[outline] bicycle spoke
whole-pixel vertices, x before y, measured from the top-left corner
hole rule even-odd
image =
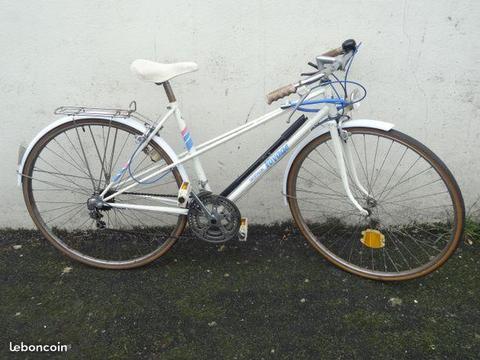
[[[410,178],[408,178],[404,181],[402,181],[403,179],[418,162],[421,158],[419,155],[416,159],[410,166],[402,175],[394,185],[388,189],[385,190],[388,191],[385,195],[386,198],[390,192],[395,188],[401,184],[409,180]],[[422,172],[420,173],[415,175],[411,177],[412,178],[416,177],[416,176],[421,174]],[[432,167],[430,167],[425,170],[426,171]]]
[[[104,137],[103,135],[104,145],[104,150],[101,162],[101,170],[99,178],[101,181],[103,173],[105,174],[105,185],[106,187],[108,183],[110,178],[110,175],[105,168],[106,164],[105,163],[107,153],[107,149],[110,137],[110,132],[111,128],[109,125],[106,142]],[[102,127],[102,133],[104,136],[104,127]]]
[[[77,133],[77,138],[79,142],[81,150],[88,172],[89,176],[91,180],[94,191],[96,189],[95,184],[92,173],[90,169],[90,168],[84,148],[80,138],[80,137],[77,126],[76,128],[75,126],[76,135]]]
[[[373,187],[373,177],[375,172],[375,168],[378,151],[378,147],[380,138],[378,135],[376,138],[376,142],[374,158],[372,167],[372,171],[370,179],[370,183]]]
[[[61,171],[59,170],[49,162],[46,161],[46,160],[39,156],[39,159],[46,163],[46,164],[58,173]],[[81,186],[77,183],[72,180],[70,180],[71,183],[75,185],[79,188],[83,188],[84,189],[89,190],[89,189],[83,186]],[[55,177],[59,178],[59,176],[54,174]],[[47,147],[46,149],[48,149]]]
[[[68,178],[72,177],[73,178],[90,180],[90,178],[88,177],[79,176],[75,175],[62,173],[49,171],[45,170],[35,167],[34,170],[36,172],[45,173],[53,175],[58,175],[62,177],[66,177]]]
[[[99,150],[98,146],[90,126],[88,126],[89,132],[91,136],[99,161],[101,165],[101,172],[100,172],[98,188],[99,190],[101,187],[101,180],[102,182],[101,176],[104,172],[106,173],[103,162],[102,157]]]
[[[46,224],[53,222],[53,221],[58,219],[66,215],[68,215],[73,211],[78,210],[79,213],[82,209],[83,210],[84,205],[82,204],[73,208],[68,210],[68,211],[62,213],[62,214],[55,216],[55,217],[45,221]],[[75,214],[77,214],[76,212]]]
[[[73,163],[68,163],[70,164],[76,169],[83,174],[88,176],[88,173],[87,173],[83,170],[81,166],[71,155],[57,140],[58,139],[53,139],[54,141],[63,151],[69,158]],[[74,164],[76,165],[73,165]]]
[[[383,194],[384,194],[385,190],[389,184],[397,170],[406,153],[408,149],[409,148],[405,148],[402,154],[402,155],[396,164],[392,172],[392,173],[388,179],[387,183],[385,185],[379,195],[376,196],[378,197],[376,198],[381,199]]]
[[[47,181],[32,177],[28,177],[31,178],[33,180],[40,182],[44,184],[50,185],[54,188],[52,189],[68,191],[75,193],[81,193],[85,195],[90,195],[90,193],[86,191],[81,191],[80,189],[76,188],[69,187],[62,184],[54,183],[50,181]]]
[[[355,142],[353,139],[353,137],[350,137],[351,141],[354,147],[355,152],[357,156],[358,162],[359,162],[364,175],[366,180],[367,180],[367,188],[369,193],[372,193],[372,189],[370,185],[368,180],[368,176],[364,166],[363,165],[361,159],[360,161],[360,156],[358,152],[356,147]]]
[[[378,171],[372,184],[372,187],[373,189],[376,184],[377,180],[378,179],[381,172],[385,164],[387,158],[390,153],[391,149],[393,145],[394,141],[392,140],[388,149],[387,153],[386,153],[384,158],[382,162],[379,170]]]
[[[434,183],[441,181],[441,179],[438,179],[433,181],[426,184],[424,184],[413,189],[407,191],[403,193],[390,197],[386,199],[381,199],[384,201],[395,199],[404,195],[425,187]],[[424,198],[429,196],[433,196],[444,193],[447,193],[447,191],[441,191],[441,192],[425,194],[420,194],[420,195],[408,198],[407,199],[397,200],[397,202],[412,200],[420,198]]]
[[[429,170],[431,169],[431,165],[429,168],[423,170],[416,174],[411,176],[408,178],[404,180],[399,182],[393,186],[388,189],[387,188],[388,192],[383,195],[383,199],[388,199],[388,195],[392,192],[392,190],[402,184],[406,183],[412,179],[416,178],[418,176],[423,174]],[[380,199],[382,199],[381,197]]]
[[[77,149],[68,135],[68,131],[66,131],[62,134],[67,138],[68,141],[75,153],[78,157],[80,161],[81,162],[82,162],[85,167],[86,168],[87,168],[87,164],[86,164],[84,159],[80,154]],[[84,173],[86,174],[84,175],[90,176],[88,172],[89,171],[85,172],[84,170],[81,171]],[[54,138],[54,140],[58,140],[56,139]]]
[[[110,160],[110,164],[108,172],[109,176],[109,182],[111,177],[113,166],[113,160],[116,144],[118,132],[118,128],[115,128],[115,132],[112,149],[111,152]]]

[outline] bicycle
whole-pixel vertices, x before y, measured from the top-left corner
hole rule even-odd
[[[287,100],[278,108],[195,147],[170,84],[172,78],[198,70],[198,66],[192,62],[165,64],[135,59],[130,68],[140,79],[163,86],[169,103],[165,115],[154,122],[138,113],[134,100],[127,110],[64,106],[56,109],[55,114],[64,116],[41,131],[24,151],[17,171],[27,208],[36,226],[55,247],[71,258],[99,268],[124,269],[145,265],[165,254],[183,233],[187,223],[194,236],[217,244],[235,238],[246,241],[248,234],[248,220],[242,216],[235,202],[287,154],[292,153],[286,167],[282,193],[299,230],[315,249],[334,265],[359,276],[380,280],[407,280],[428,274],[438,268],[452,255],[462,236],[465,212],[461,192],[453,176],[444,163],[423,144],[394,129],[394,124],[375,120],[350,118],[367,93],[364,86],[348,79],[349,70],[359,46],[351,38],[337,48],[316,57],[312,72],[302,74],[302,80],[276,90],[267,95],[268,104],[297,93],[298,98]],[[213,193],[199,158],[202,154],[284,114],[288,114],[288,123],[296,112],[303,112],[252,165],[219,194]],[[165,122],[175,116],[186,150],[178,155],[160,135]],[[183,164],[192,161],[197,181],[192,183]],[[334,74],[345,72],[342,80]]]

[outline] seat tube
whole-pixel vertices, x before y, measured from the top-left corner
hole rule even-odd
[[[177,119],[178,127],[180,131],[186,148],[188,152],[192,155],[197,152],[187,126],[176,103],[171,103],[172,106],[175,106],[175,115]],[[210,185],[208,184],[208,180],[205,173],[199,157],[194,157],[192,160],[194,167],[198,180],[200,189],[208,191],[211,191]]]

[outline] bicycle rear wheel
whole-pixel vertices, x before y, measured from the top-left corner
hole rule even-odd
[[[386,131],[359,127],[348,129],[351,150],[360,182],[368,192],[368,197],[355,185],[349,172],[350,186],[355,197],[370,214],[366,217],[361,215],[346,196],[336,164],[332,141],[329,133],[324,134],[311,141],[295,158],[288,177],[287,190],[288,201],[293,217],[301,232],[317,250],[336,266],[363,277],[380,280],[406,280],[426,275],[438,268],[452,255],[461,237],[464,220],[464,204],[458,185],[445,164],[432,152],[422,144],[397,130]]]
[[[26,160],[24,168],[23,193],[28,210],[35,224],[54,246],[69,257],[92,266],[104,268],[123,269],[141,266],[154,260],[170,249],[185,228],[187,216],[132,209],[113,208],[99,211],[99,219],[92,218],[87,206],[88,199],[104,190],[110,180],[129,159],[138,145],[134,137],[141,134],[138,130],[119,120],[95,119],[78,119],[61,125],[48,132],[36,143]],[[172,203],[176,203],[176,198],[182,179],[177,168],[173,169],[156,182],[140,185],[123,194],[114,197],[108,202],[114,202],[139,205],[164,205],[158,199],[172,198]],[[158,165],[173,163],[168,155],[157,143],[152,141],[145,152],[140,152],[130,166],[134,176],[153,164],[152,156]],[[121,178],[122,182],[129,177],[127,172]]]

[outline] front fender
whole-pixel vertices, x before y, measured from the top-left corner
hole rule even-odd
[[[314,139],[326,133],[330,130],[325,126],[318,126],[305,138],[295,147],[290,157],[284,174],[283,181],[283,189],[284,201],[285,205],[288,205],[287,198],[287,183],[288,175],[294,160],[303,148]],[[346,129],[354,127],[363,127],[379,129],[386,131],[390,131],[394,126],[394,124],[380,121],[376,120],[362,119],[357,119],[355,120],[350,120],[343,123],[342,128]]]
[[[88,118],[91,119],[103,119],[127,125],[143,133],[147,130],[143,124],[134,118],[130,117],[117,117],[92,115],[76,116],[65,116],[55,121],[40,131],[30,143],[22,155],[18,165],[17,176],[18,185],[21,186],[23,178],[23,169],[27,158],[36,143],[46,134],[50,131],[59,126],[72,121],[75,117],[76,120]],[[159,146],[163,148],[173,162],[178,161],[178,156],[168,143],[162,138],[156,135],[152,140],[156,142]],[[188,176],[183,165],[179,164],[177,168],[183,180],[184,181],[188,181]]]

